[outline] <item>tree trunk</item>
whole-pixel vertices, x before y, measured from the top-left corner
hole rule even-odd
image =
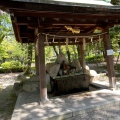
[[[76,60],[77,58],[76,51],[75,50],[75,46],[73,44],[73,51],[75,56],[74,57]]]
[[[57,57],[58,55],[58,53],[55,46],[53,46],[54,51],[56,54]]]
[[[68,58],[69,65],[71,62],[70,51],[68,50],[66,51]]]
[[[28,44],[28,51],[27,62],[27,66],[25,70],[24,75],[30,74],[31,70],[32,57],[32,53],[33,45],[32,44]]]

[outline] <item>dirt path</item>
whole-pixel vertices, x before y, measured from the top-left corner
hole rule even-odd
[[[20,73],[9,73],[5,74],[0,74],[0,120],[10,120],[11,118],[11,117],[14,107],[16,99],[16,96],[12,94],[12,89],[15,81],[17,77]]]

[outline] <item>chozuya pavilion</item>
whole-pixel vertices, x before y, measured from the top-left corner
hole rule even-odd
[[[46,44],[46,40],[50,46],[61,45],[66,45],[66,38],[70,39],[69,40],[69,45],[80,45],[81,49],[81,61],[83,69],[85,68],[84,50],[83,47],[84,39],[86,39],[86,42],[90,42],[90,41],[89,37],[93,37],[93,40],[97,40],[99,36],[103,38],[104,46],[106,53],[106,57],[110,87],[115,87],[116,85],[115,75],[113,63],[113,56],[112,54],[108,55],[107,52],[111,50],[111,44],[109,36],[109,28],[113,27],[115,25],[119,25],[120,23],[120,7],[118,6],[113,6],[110,4],[102,1],[90,0],[89,2],[85,0],[84,2],[81,0],[77,1],[77,0],[33,0],[30,1],[26,0],[8,0],[6,1],[0,1],[0,8],[10,14],[15,35],[18,42],[25,43],[35,43],[37,47],[38,46],[36,51],[38,51],[36,55],[36,73],[39,74],[40,84],[40,100],[44,102],[47,98],[47,92],[45,76],[45,61],[44,48]],[[103,31],[99,34],[92,33],[96,30],[94,29],[98,29]],[[79,39],[76,43],[74,39],[72,38],[76,38]],[[74,30],[71,29],[75,27],[76,29]],[[46,38],[47,35],[47,40]],[[38,43],[37,41],[38,38]]]
[[[48,101],[47,95],[46,78],[45,61],[44,48],[46,45],[46,43],[52,46],[66,45],[66,37],[68,40],[68,45],[80,45],[81,61],[81,65],[84,71],[85,68],[84,47],[84,42],[90,42],[92,36],[93,41],[98,40],[99,40],[99,36],[103,40],[104,44],[105,54],[107,65],[108,74],[109,80],[109,85],[112,89],[116,87],[116,83],[115,74],[113,63],[113,57],[110,38],[109,37],[109,28],[111,28],[115,25],[120,25],[120,7],[118,6],[114,6],[109,3],[103,2],[105,1],[91,0],[36,0],[1,0],[0,3],[0,9],[9,13],[11,17],[13,27],[15,35],[17,41],[21,43],[35,43],[37,47],[36,48],[36,54],[35,58],[36,62],[36,74],[39,75],[40,87],[40,101],[44,103],[47,99]],[[95,29],[101,30],[101,33],[94,33]],[[77,38],[77,41],[75,41],[75,38]]]

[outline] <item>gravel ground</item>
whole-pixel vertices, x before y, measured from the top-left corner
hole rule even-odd
[[[95,111],[84,113],[86,114],[79,115],[74,117],[68,120],[120,120],[120,105],[115,105],[107,108],[103,108]]]
[[[18,75],[22,74],[20,73],[8,73],[6,74],[0,74],[0,120],[9,120],[11,119],[11,115],[12,115],[16,99],[16,95],[15,97],[12,93],[12,90],[14,83],[16,80]],[[80,118],[79,116],[74,118],[74,120],[101,120],[120,120],[120,106],[114,106],[108,109],[104,109],[90,113],[86,114],[88,115],[82,115],[84,116]]]
[[[13,86],[15,81],[17,77],[20,73],[8,73],[6,74],[0,74],[0,120],[10,120],[11,118],[11,117],[14,107],[16,99],[16,95],[15,97],[12,93]]]

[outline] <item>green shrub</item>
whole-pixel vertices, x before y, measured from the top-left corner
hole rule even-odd
[[[23,72],[23,68],[20,62],[16,61],[9,61],[11,62],[6,62],[1,64],[0,71],[0,73],[4,73],[15,72]]]
[[[1,64],[1,67],[4,69],[8,69],[21,68],[22,67],[20,62],[16,61],[12,61],[10,62],[6,62]]]
[[[120,70],[120,64],[116,64],[115,67],[116,70]]]
[[[89,56],[86,56],[86,61],[89,62],[96,62],[94,61],[99,62],[100,62],[104,61],[104,57],[101,55],[96,55],[96,56],[93,54]]]
[[[32,63],[35,63],[35,60],[32,60]]]
[[[115,52],[114,55],[116,57],[120,54],[117,52]]]

